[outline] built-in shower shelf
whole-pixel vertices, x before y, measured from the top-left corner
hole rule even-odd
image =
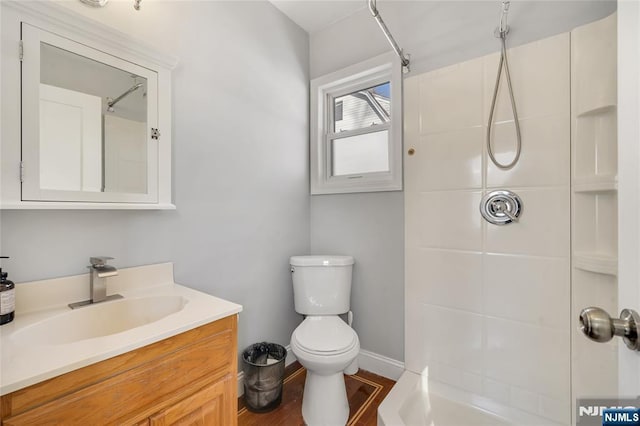
[[[607,175],[596,175],[598,176],[582,177],[575,177],[573,183],[573,188],[574,192],[579,193],[611,192],[617,191],[618,185],[617,180],[617,176]]]
[[[583,111],[581,112],[576,115],[576,118],[592,116],[596,115],[600,115],[616,111],[616,105],[606,105]]]
[[[618,260],[616,256],[607,255],[593,252],[575,252],[573,256],[573,266],[576,268],[584,271],[617,276],[618,266]]]

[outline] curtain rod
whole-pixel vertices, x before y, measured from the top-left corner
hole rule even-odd
[[[402,65],[408,72],[410,61],[408,55],[405,55],[402,49],[400,48],[387,27],[379,13],[376,7],[376,0],[368,0],[369,9],[372,15],[376,20],[379,26],[396,54],[400,57]]]

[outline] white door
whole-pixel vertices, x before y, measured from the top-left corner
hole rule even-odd
[[[640,4],[636,1],[624,0],[618,2],[618,129],[619,195],[619,270],[618,305],[621,309],[626,308],[640,311],[640,124]],[[621,344],[619,350],[618,388],[620,396],[640,396],[640,352],[633,352]]]
[[[39,87],[40,101],[40,115],[40,187],[44,189],[100,192],[102,187],[102,127],[101,122],[102,106],[100,97],[41,83]]]

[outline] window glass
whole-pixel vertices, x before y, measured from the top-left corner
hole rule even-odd
[[[389,122],[391,117],[390,94],[390,81],[385,83],[365,89],[360,90],[338,97],[334,98],[334,116],[333,131],[336,133],[364,128]]]
[[[335,102],[334,103],[334,120],[337,121],[342,121],[343,119],[343,101],[337,101]]]
[[[380,172],[387,172],[390,170],[389,161],[388,130],[382,130],[382,131],[367,133],[360,135],[341,138],[332,140],[332,176],[340,176],[356,174]]]

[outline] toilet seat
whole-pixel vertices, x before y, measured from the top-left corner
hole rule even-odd
[[[325,356],[342,354],[351,350],[359,343],[356,332],[337,316],[308,316],[295,330],[292,337],[296,341],[298,348],[308,353]]]

